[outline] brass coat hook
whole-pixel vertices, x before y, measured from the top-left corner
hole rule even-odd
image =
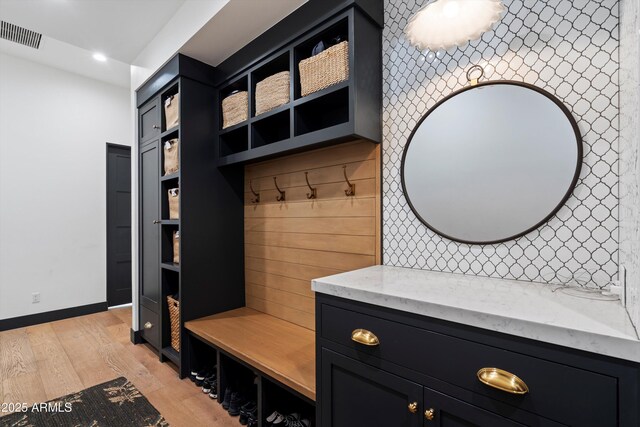
[[[276,197],[277,201],[285,201],[285,191],[282,191],[278,186],[276,177],[273,177],[274,183],[277,190],[280,194]]]
[[[309,194],[308,192],[307,194],[307,198],[310,199],[315,199],[317,196],[317,190],[316,188],[311,186],[308,179],[308,172],[305,172],[305,177],[306,183],[310,190]]]
[[[252,180],[250,180],[250,189],[254,197],[254,198],[251,199],[251,203],[252,203],[256,204],[260,202],[260,193],[257,192],[253,189],[252,184]]]
[[[348,196],[355,196],[355,184],[350,183],[350,182],[347,176],[346,170],[347,166],[345,164],[343,167],[343,171],[345,180],[349,187],[349,188],[345,190],[345,195]]]

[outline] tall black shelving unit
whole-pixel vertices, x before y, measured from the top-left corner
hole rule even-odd
[[[174,57],[149,79],[137,92],[137,102],[139,110],[139,211],[139,263],[139,302],[140,338],[154,347],[162,361],[170,360],[177,365],[181,378],[187,374],[189,356],[184,322],[244,306],[243,239],[243,177],[241,166],[218,169],[215,165],[218,155],[213,139],[218,127],[216,93],[213,84],[217,74],[213,67],[179,54]],[[167,295],[177,295],[180,305],[181,352],[171,347],[171,333]],[[179,171],[163,176],[163,144],[173,138],[179,138]],[[164,115],[164,104],[167,98],[179,94],[179,124],[167,130]],[[180,188],[180,208],[179,219],[169,219],[168,192],[172,188]],[[173,231],[180,231],[180,263],[173,263]]]

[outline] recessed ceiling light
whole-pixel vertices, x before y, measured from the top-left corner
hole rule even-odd
[[[96,53],[93,54],[93,59],[94,59],[100,62],[104,62],[108,59],[107,58],[104,54],[96,52]]]

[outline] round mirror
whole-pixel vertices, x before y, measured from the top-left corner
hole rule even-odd
[[[435,232],[449,239],[465,243],[486,244],[506,241],[528,233],[548,220],[564,203],[571,193],[579,176],[582,158],[582,143],[577,124],[566,107],[552,95],[534,86],[523,83],[507,81],[479,83],[454,93],[437,103],[416,125],[404,150],[401,171],[403,189],[410,206],[419,219]]]

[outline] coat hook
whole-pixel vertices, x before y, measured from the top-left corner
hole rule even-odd
[[[305,172],[305,178],[308,188],[309,186],[310,191],[311,192],[307,193],[307,198],[310,199],[315,199],[317,196],[317,189],[311,186],[308,179],[308,172]]]
[[[355,184],[350,183],[347,176],[346,170],[347,166],[345,164],[343,167],[343,171],[345,180],[349,187],[350,188],[345,190],[345,195],[348,196],[355,196]]]
[[[273,177],[274,183],[277,190],[280,194],[280,195],[276,197],[277,201],[285,201],[285,191],[280,190],[277,183],[277,178],[275,177]]]
[[[250,180],[250,189],[254,197],[254,198],[251,199],[251,203],[259,203],[260,201],[260,193],[257,192],[253,189],[252,184],[252,180]]]

